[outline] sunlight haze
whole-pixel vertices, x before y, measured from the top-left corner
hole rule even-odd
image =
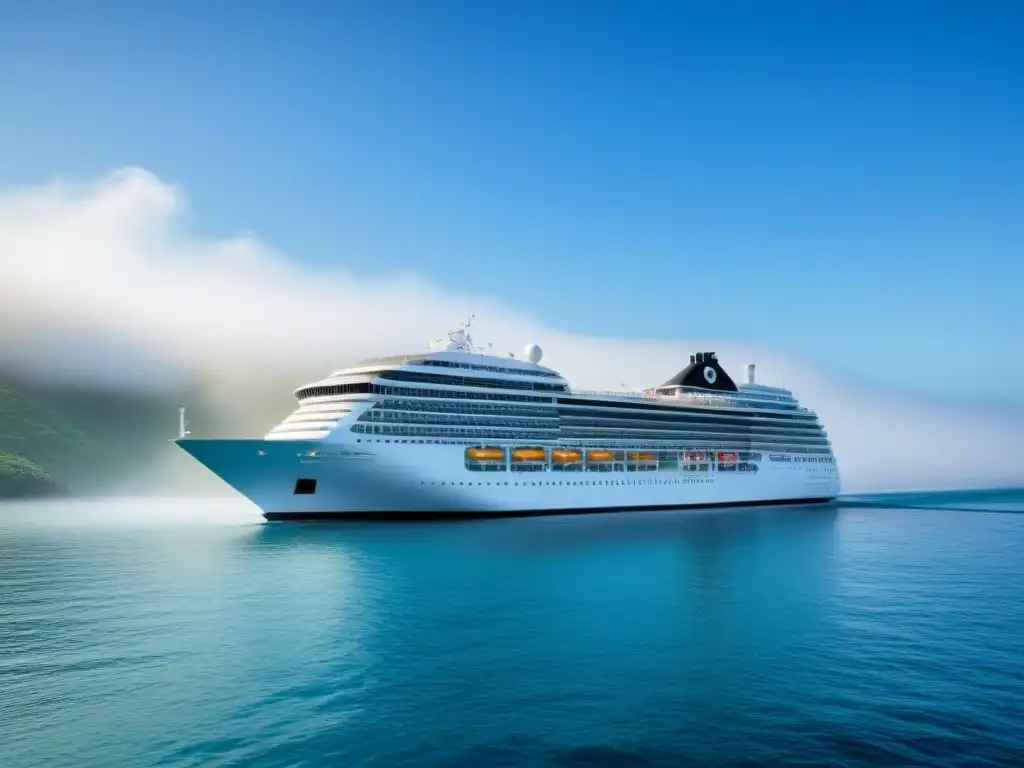
[[[1010,484],[1022,476],[1024,418],[987,410],[967,396],[953,401],[867,383],[804,361],[798,353],[725,339],[627,340],[583,336],[545,327],[496,297],[459,295],[408,274],[378,281],[331,269],[300,266],[251,236],[219,240],[194,237],[178,226],[189,208],[183,191],[140,168],[125,168],[88,183],[61,182],[8,192],[0,201],[0,366],[54,380],[89,382],[108,388],[147,389],[172,393],[187,385],[200,385],[216,406],[251,427],[250,436],[259,436],[287,414],[287,393],[361,357],[421,351],[474,311],[477,343],[493,343],[495,353],[520,355],[526,343],[538,342],[544,350],[544,363],[565,374],[574,387],[612,390],[637,389],[662,383],[684,366],[691,351],[716,350],[725,367],[740,379],[746,362],[757,363],[759,382],[790,387],[805,405],[819,412],[835,448],[846,491]],[[985,446],[981,451],[950,452],[949,445]]]

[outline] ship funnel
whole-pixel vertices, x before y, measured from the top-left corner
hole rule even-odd
[[[746,384],[755,384],[755,364],[751,363],[746,366]]]

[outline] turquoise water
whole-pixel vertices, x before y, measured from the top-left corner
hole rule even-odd
[[[825,507],[637,513],[450,523],[258,524],[247,510],[185,503],[93,502],[0,507],[0,766],[422,766],[893,765],[1024,765],[1024,513],[1024,493],[992,492],[861,498]]]

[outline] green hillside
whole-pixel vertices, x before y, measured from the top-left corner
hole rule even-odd
[[[72,387],[46,387],[9,379],[0,381],[0,498],[58,492],[83,493],[99,492],[129,482],[134,474],[147,468],[156,456],[173,448],[166,440],[174,435],[177,412],[175,404],[163,398]]]
[[[59,492],[82,495],[161,493],[222,492],[226,487],[220,480],[170,441],[178,432],[178,406],[187,402],[190,423],[196,436],[210,437],[243,434],[279,420],[291,407],[287,394],[276,393],[261,400],[257,393],[245,407],[225,416],[199,386],[180,392],[158,394],[111,390],[92,386],[43,382],[15,376],[0,370],[0,498]]]
[[[79,431],[42,407],[31,398],[7,385],[0,384],[0,496],[25,496],[63,486],[69,469],[77,457],[90,455],[89,440]]]
[[[22,457],[0,451],[0,498],[36,497],[61,493],[63,489],[58,486],[41,467]]]

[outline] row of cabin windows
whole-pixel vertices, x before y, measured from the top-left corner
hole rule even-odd
[[[473,415],[422,413],[372,409],[360,415],[359,421],[369,421],[416,424],[545,429],[558,430],[566,436],[589,435],[600,437],[609,433],[585,428],[596,426],[606,428],[624,429],[623,425],[617,425],[583,420],[579,423],[559,425],[548,420],[477,416]],[[634,431],[642,429],[648,432],[660,432],[666,434],[667,439],[688,438],[693,435],[734,436],[746,440],[760,440],[790,442],[797,444],[826,444],[820,429],[816,432],[770,432],[713,423],[687,423],[671,425],[647,425],[629,423]]]
[[[525,395],[503,394],[483,392],[458,392],[446,390],[431,390],[370,384],[369,382],[350,383],[307,387],[296,392],[299,400],[315,397],[323,397],[354,394],[373,394],[414,398],[454,399],[547,404],[552,403],[549,398]],[[623,415],[595,409],[595,406],[627,410],[639,409],[644,411],[643,420],[676,421],[697,415],[715,419],[719,423],[728,423],[725,418],[730,415],[740,418],[730,421],[736,425],[753,423],[752,418],[743,412],[725,411],[723,415],[711,414],[702,409],[652,406],[646,403],[608,402],[593,402],[559,397],[558,404],[586,406],[586,411],[562,408],[558,410],[565,417],[581,412],[592,418],[622,419]],[[805,416],[775,414],[770,417],[753,417],[753,420],[784,420],[796,426],[818,427],[817,419],[812,413]],[[429,402],[423,402],[423,409],[432,408]]]
[[[524,480],[511,482],[512,487],[567,486],[620,486],[643,485],[681,485],[714,482],[707,478],[684,477],[680,478],[663,478],[588,480],[545,480],[530,481]],[[419,480],[418,485],[445,486],[474,486],[473,481],[433,481]],[[492,482],[477,481],[475,486],[510,486],[509,481],[501,481],[496,479]]]
[[[499,416],[543,418],[553,418],[558,414],[562,423],[569,425],[618,427],[625,424],[637,428],[656,428],[644,425],[655,423],[713,429],[719,425],[769,431],[784,430],[818,436],[825,434],[817,421],[810,422],[776,421],[763,417],[728,418],[711,413],[694,414],[689,412],[678,414],[648,413],[614,413],[592,409],[552,409],[541,406],[533,407],[523,407],[466,403],[439,403],[435,401],[416,401],[400,400],[379,402],[374,409],[394,411],[437,413],[459,413],[467,415],[482,413]]]
[[[685,413],[708,414],[708,409],[704,408],[656,403],[651,401],[608,401],[596,399],[586,399],[570,397],[559,397],[556,402],[561,406],[580,406],[587,409],[588,416],[592,408],[640,410],[650,413]],[[759,415],[755,418],[766,418],[816,422],[818,417],[806,411],[805,413],[784,413]],[[737,410],[721,408],[714,409],[723,415],[743,417],[749,417],[749,410]]]
[[[439,445],[479,445],[485,441],[507,441],[514,438],[506,434],[497,436],[450,439],[432,438],[409,439],[372,437],[357,438],[356,443],[369,443]],[[687,450],[738,452],[742,446],[737,443],[711,443],[699,440],[700,446],[688,445]],[[607,447],[607,441],[573,441],[560,439],[557,447],[586,449],[596,447]],[[811,455],[831,455],[830,449],[788,446],[784,449],[790,454]],[[663,448],[664,444],[655,444],[639,439],[622,447],[626,450],[657,450]],[[359,431],[364,433],[372,433],[371,425],[357,425],[360,429],[353,427],[351,431]],[[537,438],[526,438],[531,441],[535,440],[540,441],[550,440],[549,436]]]
[[[376,434],[409,436],[513,440],[550,440],[554,438],[552,431],[507,430],[498,431],[484,428],[466,428],[434,426],[430,427],[368,423],[357,423],[351,427],[351,431],[366,434]]]
[[[485,413],[497,415],[524,416],[539,418],[552,418],[557,415],[564,423],[585,424],[592,426],[602,426],[606,421],[608,426],[617,426],[625,422],[653,422],[694,425],[712,424],[754,428],[800,430],[821,434],[821,425],[816,420],[799,422],[788,420],[774,421],[771,417],[749,416],[736,418],[724,417],[706,411],[699,413],[688,411],[681,413],[615,413],[594,409],[572,409],[564,408],[556,410],[539,406],[535,408],[495,405],[484,405],[397,400],[377,403],[376,408],[399,411]]]
[[[790,395],[773,395],[767,394],[757,391],[754,392],[746,391],[741,393],[744,399],[747,397],[763,400],[768,400],[776,402],[790,403],[794,402],[794,398]]]
[[[297,391],[296,396],[300,401],[307,398],[354,394],[368,394],[372,392],[372,385],[368,382],[346,383],[345,384],[327,385],[306,387]]]
[[[298,424],[308,422],[336,422],[348,415],[349,409],[342,412],[332,412],[310,413],[301,412],[293,414],[286,418],[281,424]]]
[[[359,421],[383,421],[401,423],[412,423],[446,425],[462,425],[548,429],[555,430],[559,428],[556,421],[549,419],[528,419],[492,416],[449,414],[417,413],[379,410],[374,409],[366,412],[359,417]]]
[[[752,389],[748,388],[739,391],[739,396],[761,398],[786,402],[792,402],[794,398],[791,393],[777,394],[767,391],[774,388],[762,387],[757,387]],[[705,388],[681,385],[675,385],[667,389],[680,389],[685,393],[704,394],[710,391]]]
[[[630,426],[636,428],[651,428],[670,429],[676,427],[705,428],[711,430],[722,427],[734,429],[771,431],[780,430],[808,435],[822,435],[822,429],[819,423],[772,422],[761,419],[756,420],[731,418],[697,417],[691,414],[668,416],[661,414],[610,414],[605,412],[585,413],[579,410],[568,412],[563,410],[560,422],[569,426],[611,427]]]
[[[506,374],[548,377],[551,378],[561,378],[559,374],[543,370],[531,370],[490,365],[481,365],[461,363],[452,361],[431,359],[419,361],[419,364],[431,366],[478,370]]]
[[[548,398],[510,395],[492,395],[484,393],[411,389],[372,385],[369,381],[307,387],[297,393],[299,399],[337,395],[378,393],[420,397],[479,399],[483,398],[511,401],[548,403]],[[382,374],[382,378],[393,380],[418,381],[424,383],[457,384],[464,386],[478,386],[486,388],[507,388],[540,389],[551,391],[566,391],[563,384],[556,385],[539,382],[496,382],[491,380],[441,376],[403,371],[389,371]],[[631,410],[636,409],[644,410],[650,418],[664,418],[681,417],[680,411],[708,415],[705,409],[655,405],[648,403],[614,402],[558,398],[558,404],[585,406],[589,415],[599,416],[604,414],[590,410],[597,407]],[[815,423],[818,419],[812,414],[802,415],[778,414],[753,417],[760,419],[779,419]],[[745,412],[725,411],[724,414],[750,418]],[[569,415],[572,411],[562,409],[562,414]],[[403,378],[407,376],[421,378]]]
[[[718,410],[731,409],[741,409],[745,412],[764,412],[763,418],[771,418],[777,415],[781,418],[791,418],[790,413],[808,413],[806,409],[795,404],[791,405],[781,405],[720,398],[698,398],[694,397],[679,401],[687,405]],[[779,415],[780,411],[785,413]]]
[[[443,438],[470,438],[478,440],[550,440],[554,438],[553,431],[536,431],[512,429],[504,430],[468,427],[420,426],[399,424],[357,423],[350,428],[353,433]],[[707,435],[697,433],[689,435],[677,435],[667,439],[673,442],[685,442],[689,444],[702,444],[711,449],[734,449],[738,446],[764,445],[781,446],[793,446],[792,450],[804,449],[808,452],[828,452],[828,443],[797,442],[788,440],[760,439],[752,440],[746,437],[737,437],[730,442],[707,446],[709,440]],[[571,435],[559,434],[568,439],[589,437],[593,439],[650,439],[650,435],[639,434],[622,431],[611,435],[605,434],[589,436],[579,434]],[[715,435],[720,439],[729,439],[724,435]]]
[[[390,370],[381,373],[379,378],[394,381],[400,381],[414,383],[427,383],[444,385],[489,388],[502,389],[514,389],[555,392],[563,392],[567,391],[566,385],[537,381],[501,380],[467,377],[455,375],[423,373],[413,371],[397,370]]]
[[[485,400],[502,402],[551,403],[551,398],[545,397],[485,392],[441,390],[433,390],[392,386],[374,385],[373,392],[377,394],[391,396],[450,399],[471,400]]]
[[[705,399],[713,399],[717,401],[725,400],[737,404],[774,408],[781,407],[796,407],[797,403],[792,396],[782,396],[764,395],[760,393],[716,394],[710,394],[711,390],[683,387],[667,387],[657,389],[658,394],[669,395],[680,393],[685,397],[690,396]]]
[[[410,398],[427,398],[494,401],[498,402],[537,403],[551,404],[551,397],[484,392],[435,390],[380,385],[363,383],[306,387],[297,392],[297,396],[300,401],[307,398],[352,394],[369,394]]]
[[[826,446],[831,445],[826,438],[751,434],[733,434],[703,431],[684,432],[664,430],[664,440],[679,441],[705,440],[714,438],[731,439],[744,443],[754,443],[768,445],[795,445]],[[567,428],[563,426],[560,431],[560,435],[568,439],[599,439],[613,437],[617,439],[648,438],[646,439],[658,438],[649,431],[617,430],[613,432],[583,429]]]
[[[555,408],[540,406],[520,406],[499,404],[477,403],[455,403],[415,400],[384,400],[373,406],[377,409],[413,412],[458,413],[469,415],[487,415],[552,419],[558,419],[558,412]]]
[[[568,439],[618,439],[620,435],[636,436],[652,440],[667,441],[705,440],[716,439],[734,440],[744,443],[753,443],[777,445],[830,445],[828,438],[790,435],[766,434],[731,431],[683,430],[606,430],[574,429],[562,427],[559,431],[559,436]]]
[[[796,403],[772,403],[742,400],[744,401],[734,401],[734,405],[758,409],[796,411],[801,409]]]
[[[797,422],[786,420],[773,421],[771,417],[763,416],[732,418],[706,412],[696,414],[692,412],[676,413],[615,413],[593,409],[557,409],[541,406],[520,406],[497,404],[449,403],[426,400],[385,400],[375,405],[376,409],[411,412],[481,414],[500,416],[542,418],[561,418],[563,423],[584,424],[592,426],[603,426],[602,420],[609,422],[608,426],[618,426],[623,423],[635,422],[634,427],[646,422],[658,422],[672,424],[702,425],[707,424],[752,428],[802,430],[821,435],[821,426],[817,421]]]
[[[795,411],[804,410],[792,398],[775,402],[771,402],[726,395],[711,395],[704,391],[693,392],[689,391],[684,391],[681,402],[718,408],[723,407],[732,407],[775,410]],[[671,395],[675,394],[675,390],[658,390],[658,394]]]

